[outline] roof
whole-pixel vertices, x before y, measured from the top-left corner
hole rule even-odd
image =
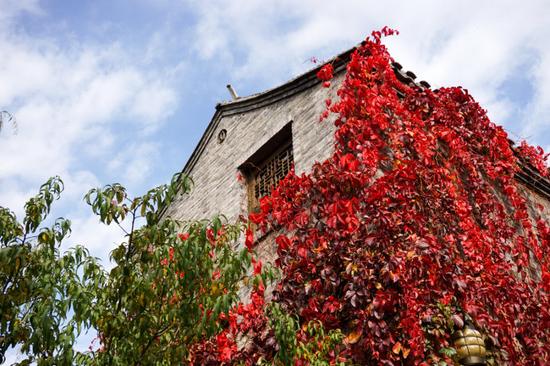
[[[335,75],[344,71],[351,55],[358,47],[353,47],[322,64],[292,79],[285,83],[271,89],[245,97],[240,97],[234,100],[221,102],[216,105],[216,111],[197,145],[182,170],[182,174],[189,174],[198,160],[202,152],[216,130],[220,120],[224,117],[247,112],[264,107],[290,97],[321,83],[316,74],[325,63],[333,63]],[[550,201],[550,180],[542,176],[529,164],[519,159],[520,169],[516,174],[516,179]],[[427,81],[416,81],[416,75],[410,71],[405,71],[399,63],[394,62],[392,66],[397,77],[403,83],[423,88],[431,88]]]

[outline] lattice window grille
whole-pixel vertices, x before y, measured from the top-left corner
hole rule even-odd
[[[293,162],[293,158],[292,145],[290,145],[281,151],[272,156],[257,173],[254,184],[254,195],[257,200],[271,193],[272,189],[276,187],[280,180],[282,180],[289,172]]]

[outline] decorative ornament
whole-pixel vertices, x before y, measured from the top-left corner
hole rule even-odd
[[[226,138],[227,134],[227,130],[225,129],[223,129],[219,132],[218,137],[218,143],[223,143]]]
[[[453,337],[454,339],[454,345],[457,351],[457,356],[460,364],[468,366],[477,365],[486,365],[486,351],[485,344],[480,332],[471,325],[466,325],[463,329],[456,332]]]

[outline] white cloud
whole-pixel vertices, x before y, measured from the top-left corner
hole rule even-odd
[[[186,1],[197,9],[196,46],[204,59],[219,59],[227,64],[234,77],[240,81],[263,79],[269,83],[280,82],[310,66],[303,62],[313,56],[328,57],[357,43],[372,30],[387,25],[401,30],[401,35],[386,40],[393,56],[407,68],[436,86],[461,85],[469,89],[496,122],[505,123],[524,135],[531,135],[548,127],[550,122],[546,116],[550,110],[550,73],[550,47],[547,41],[550,36],[550,23],[545,15],[550,11],[550,3],[540,0],[519,3],[514,1],[473,1],[447,2],[443,5],[440,1],[331,1],[283,1],[273,2],[242,0],[210,1]],[[535,95],[529,106],[517,105],[516,101],[503,98],[501,90],[503,83],[519,71],[534,87]],[[521,121],[511,120],[518,109],[526,117]]]
[[[126,174],[134,187],[145,182],[157,156],[151,135],[176,108],[177,94],[167,74],[173,71],[160,68],[145,67],[132,49],[126,49],[116,43],[102,45],[31,36],[15,23],[16,17],[24,12],[31,16],[46,16],[36,1],[0,1],[0,21],[5,21],[0,28],[0,86],[0,110],[7,110],[17,117],[18,134],[13,134],[7,126],[0,135],[0,205],[10,207],[21,217],[24,202],[37,191],[39,186],[50,176],[60,175],[65,182],[66,190],[60,203],[56,204],[53,215],[59,213],[73,220],[73,237],[87,244],[94,254],[104,258],[112,248],[115,236],[111,231],[101,231],[91,218],[89,209],[84,207],[82,197],[88,189],[100,185],[99,179],[124,179]],[[106,167],[119,164],[119,170]]]
[[[30,13],[36,15],[42,15],[43,13],[39,5],[38,4],[38,0],[0,0],[0,27],[6,26],[10,24],[14,17],[19,14],[25,12]]]
[[[156,123],[164,119],[172,113],[175,108],[177,100],[174,92],[164,84],[158,81],[151,81],[146,85],[141,85],[138,92],[134,96],[130,112],[132,116],[134,116],[150,123],[145,124],[146,127],[155,126]]]
[[[118,226],[101,224],[82,199],[88,190],[117,179],[136,189],[146,182],[153,169],[158,147],[150,136],[176,108],[177,94],[170,82],[185,65],[181,62],[171,68],[163,69],[135,57],[136,50],[126,49],[115,43],[105,45],[65,43],[57,39],[35,38],[21,32],[12,20],[23,11],[35,15],[45,15],[35,2],[7,2],[0,0],[0,21],[5,20],[6,26],[0,26],[0,46],[3,56],[0,60],[0,110],[7,109],[17,118],[19,133],[14,135],[8,125],[0,134],[0,205],[11,208],[22,220],[24,203],[37,192],[39,186],[51,175],[60,175],[66,186],[60,201],[54,203],[49,223],[59,215],[72,220],[72,233],[61,246],[63,251],[78,244],[86,246],[93,256],[99,257],[104,268],[108,270],[115,264],[109,261],[109,253],[124,240],[124,233]],[[93,334],[92,330],[88,335],[79,337],[78,348],[86,349]],[[162,46],[157,35],[149,47],[150,54],[155,54]],[[8,363],[16,362],[20,358],[16,349],[7,352]],[[3,12],[4,7],[11,9],[9,13]]]
[[[144,179],[142,178],[151,174],[154,167],[152,163],[153,158],[159,156],[158,144],[152,143],[131,143],[127,149],[119,151],[107,165],[107,169],[112,172],[118,172],[118,175],[125,177],[125,184],[130,187],[134,187]]]
[[[101,260],[101,264],[106,270],[110,270],[114,264],[109,261],[109,256],[111,251],[124,241],[124,232],[114,224],[108,226],[100,223],[98,217],[92,214],[84,215],[72,219],[72,227],[79,229],[73,231],[70,237],[66,240],[64,249],[78,245],[83,245],[89,250],[92,255],[96,256]]]
[[[531,75],[535,91],[533,98],[530,103],[526,106],[523,133],[526,136],[533,136],[540,132],[547,132],[550,127],[550,49],[547,49],[540,55],[535,67],[531,71]],[[546,144],[550,143],[548,140]]]

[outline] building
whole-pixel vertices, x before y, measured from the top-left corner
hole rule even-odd
[[[319,116],[325,110],[325,98],[337,99],[336,92],[345,74],[345,67],[353,50],[349,50],[336,57],[333,61],[335,76],[329,88],[321,88],[321,81],[316,77],[317,67],[278,87],[253,95],[218,104],[213,117],[194,151],[183,169],[183,173],[191,176],[194,182],[194,188],[191,194],[179,197],[166,211],[166,215],[183,220],[208,218],[223,213],[231,222],[255,209],[260,197],[269,193],[271,188],[286,175],[290,166],[294,164],[297,173],[305,172],[317,161],[322,161],[332,153],[334,127],[330,121],[319,122]],[[550,182],[525,163],[517,176],[532,210],[544,210],[544,217],[550,217]],[[416,83],[414,73],[404,71],[396,62],[393,66],[398,79],[404,83],[414,83],[421,88],[430,88],[429,84],[423,81]],[[267,244],[260,245],[260,249],[269,252],[268,259],[274,255]]]

